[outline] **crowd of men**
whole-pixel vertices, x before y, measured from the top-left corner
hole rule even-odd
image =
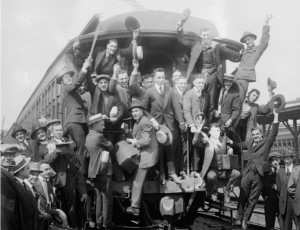
[[[30,138],[27,138],[27,130],[16,124],[13,129],[12,135],[17,144],[5,144],[1,146],[1,229],[47,229],[51,223],[64,228],[80,229],[83,225],[82,220],[86,220],[90,226],[99,229],[110,229],[112,225],[112,182],[132,178],[131,204],[126,211],[139,217],[143,185],[146,180],[158,180],[165,184],[167,179],[179,185],[190,177],[199,178],[206,185],[208,197],[215,201],[218,199],[218,179],[227,179],[228,183],[224,188],[224,203],[230,203],[230,191],[241,176],[241,182],[236,223],[245,229],[260,195],[265,198],[266,222],[267,229],[273,229],[277,215],[281,229],[291,229],[292,219],[298,228],[300,223],[300,184],[299,167],[293,164],[293,154],[289,149],[282,155],[270,151],[278,132],[278,110],[271,111],[269,104],[259,105],[255,103],[261,94],[256,88],[248,92],[248,84],[256,80],[254,66],[268,46],[270,27],[268,23],[271,17],[267,17],[259,45],[253,44],[257,36],[247,31],[240,40],[248,47],[240,52],[232,50],[221,44],[212,41],[209,27],[200,30],[200,39],[194,43],[184,38],[183,26],[188,16],[184,16],[178,23],[178,41],[192,50],[187,71],[174,70],[173,76],[167,76],[164,68],[155,68],[152,73],[141,76],[138,60],[134,58],[132,62],[133,68],[129,78],[127,70],[120,62],[121,57],[131,55],[132,46],[137,44],[138,31],[133,31],[133,39],[128,49],[119,49],[117,39],[109,40],[105,49],[86,58],[81,49],[81,44],[77,42],[73,44],[73,53],[69,55],[74,65],[74,69],[63,68],[57,75],[56,82],[62,86],[61,94],[63,111],[65,116],[64,125],[57,119],[49,120],[46,125],[36,124],[32,127]],[[137,167],[131,175],[125,172],[119,163],[113,147],[123,141],[138,152]],[[241,154],[240,147],[246,148],[253,157],[244,168],[242,173],[235,169],[223,169],[222,156],[236,153]],[[264,137],[257,123],[257,114],[274,113],[274,120],[269,134]],[[226,59],[241,63],[234,74],[223,73],[221,61]],[[91,185],[95,192],[96,220],[91,219],[91,200],[86,187]],[[234,141],[235,134],[241,138],[240,142]],[[278,165],[282,156],[285,167]],[[89,94],[90,101],[83,96]],[[273,96],[272,89],[269,96]]]

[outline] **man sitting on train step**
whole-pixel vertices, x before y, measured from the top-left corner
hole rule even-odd
[[[135,215],[139,215],[140,211],[141,198],[143,185],[147,175],[148,170],[157,163],[159,158],[158,149],[158,143],[156,137],[154,128],[150,120],[144,113],[144,108],[139,101],[135,101],[130,108],[132,115],[136,122],[133,129],[133,139],[127,139],[133,146],[139,150],[139,155],[140,159],[138,168],[135,175],[132,187],[131,206],[127,208],[127,212]]]
[[[239,171],[235,169],[223,169],[223,155],[229,154],[233,154],[233,149],[226,143],[231,141],[228,138],[220,136],[221,131],[220,127],[218,123],[211,123],[209,132],[210,136],[209,139],[203,132],[204,140],[204,144],[206,141],[205,149],[205,153],[203,165],[202,170],[200,175],[203,179],[206,174],[207,176],[207,186],[208,194],[210,194],[213,201],[217,201],[218,183],[218,179],[229,179],[227,186],[223,188],[224,194],[224,203],[230,203],[230,198],[229,194],[231,186],[233,186],[236,181],[241,175]]]
[[[278,116],[276,109],[273,110],[274,118],[271,130],[267,137],[263,138],[263,135],[259,127],[252,128],[252,138],[243,143],[243,147],[245,146],[250,154],[253,156],[253,160],[249,160],[242,173],[242,177],[240,189],[240,193],[238,203],[238,210],[236,218],[236,225],[242,225],[243,230],[247,228],[247,223],[249,220],[256,204],[261,193],[262,187],[262,177],[264,177],[264,174],[270,170],[270,167],[268,163],[268,157],[269,153],[278,133],[278,129],[279,125]]]

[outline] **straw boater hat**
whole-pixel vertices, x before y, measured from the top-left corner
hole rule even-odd
[[[29,163],[31,159],[30,157],[26,157],[25,155],[19,155],[14,158],[14,166],[12,168],[13,174],[16,174],[18,172],[23,168]]]
[[[109,75],[97,75],[96,78],[96,82],[99,82],[101,78],[102,80],[103,78],[107,80],[107,81],[111,81],[109,80],[111,79]]]
[[[281,154],[278,152],[273,152],[269,154],[268,158],[269,160],[273,158],[271,157],[281,158]]]
[[[245,43],[246,42],[245,39],[247,36],[250,36],[254,38],[255,39],[258,37],[254,34],[250,32],[244,32],[242,38],[240,40],[241,43]]]
[[[36,132],[41,129],[44,130],[45,133],[47,133],[47,127],[43,126],[40,124],[36,124],[32,126],[31,133],[31,139],[35,139]]]
[[[157,140],[159,143],[164,145],[165,146],[171,145],[173,141],[173,137],[172,133],[169,129],[169,128],[164,125],[159,125],[159,131],[156,132],[156,136]]]
[[[63,67],[57,74],[56,80],[57,84],[61,84],[63,76],[66,74],[70,74],[72,76],[74,75],[74,71],[70,70],[69,70],[65,67]]]
[[[234,80],[234,76],[232,74],[224,73],[223,80],[228,80],[233,81]]]
[[[40,170],[40,164],[36,162],[29,162],[30,170],[30,172],[36,172],[41,173],[44,171]]]
[[[60,124],[62,122],[58,119],[53,119],[48,121],[47,120],[46,126],[49,127],[51,125],[58,123]]]
[[[27,133],[26,128],[25,130],[22,126],[18,125],[16,125],[13,127],[13,131],[11,135],[14,139],[15,138],[15,134],[20,131],[24,132],[26,136]]]
[[[104,116],[100,113],[99,114],[95,114],[95,115],[89,117],[88,124],[89,125],[91,125],[99,121],[104,120]]]

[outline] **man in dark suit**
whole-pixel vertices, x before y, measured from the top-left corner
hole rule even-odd
[[[71,227],[76,228],[80,228],[81,224],[81,220],[80,215],[81,207],[77,206],[76,200],[80,200],[85,206],[88,202],[87,191],[85,181],[82,174],[79,170],[80,164],[77,157],[71,148],[69,143],[64,143],[67,141],[62,137],[63,133],[62,125],[58,124],[53,126],[53,138],[47,146],[48,152],[45,158],[45,162],[48,162],[53,169],[57,173],[57,177],[54,185],[56,186],[62,209],[68,216],[68,221]]]
[[[88,177],[94,179],[95,188],[96,196],[96,220],[97,228],[108,229],[111,227],[112,221],[112,210],[113,206],[112,189],[112,175],[113,171],[111,158],[110,153],[113,149],[113,144],[104,137],[103,133],[105,126],[105,117],[101,114],[97,114],[89,117],[89,126],[90,130],[88,135],[86,139],[86,145],[90,158],[89,166],[88,171]]]
[[[168,171],[169,178],[175,182],[180,184],[180,180],[175,172],[175,151],[177,143],[179,138],[178,133],[178,127],[175,126],[174,109],[172,104],[171,91],[169,87],[165,87],[164,83],[165,77],[165,72],[163,68],[158,68],[153,71],[153,79],[155,84],[147,90],[142,103],[143,107],[150,112],[151,120],[155,129],[158,129],[159,125],[166,125],[171,131],[173,135],[173,141],[172,145],[164,146],[160,147],[163,152]]]
[[[223,87],[220,92],[219,94],[218,105],[218,109],[219,110],[215,111],[214,117],[218,118],[218,122],[223,130],[226,129],[233,131],[234,131],[236,124],[238,118],[240,113],[240,102],[238,88],[237,83],[233,82],[234,76],[230,74],[224,74],[223,81]]]
[[[289,179],[288,186],[288,192],[292,198],[293,200],[293,206],[295,218],[296,222],[295,223],[299,230],[300,226],[300,166],[296,166],[292,171],[292,172]]]
[[[189,15],[186,15],[178,22],[177,35],[179,42],[185,46],[191,48],[191,55],[186,77],[189,83],[194,79],[190,79],[192,72],[201,73],[205,73],[207,78],[206,85],[205,89],[206,89],[210,96],[210,103],[216,108],[215,100],[216,100],[218,86],[222,85],[223,79],[222,62],[227,59],[234,62],[239,62],[241,57],[239,52],[233,51],[223,46],[219,43],[211,41],[211,33],[209,28],[202,28],[200,31],[200,40],[192,41],[185,39],[183,29],[183,24],[187,19]]]
[[[293,160],[294,162],[294,155],[292,151],[290,150],[284,150],[283,155],[283,160],[285,164],[285,167],[279,169],[276,179],[277,191],[278,189],[279,197],[279,210],[283,221],[284,229],[292,229],[292,221],[293,219],[295,224],[297,223],[297,219],[296,219],[293,207],[293,200],[291,196],[289,196],[288,189],[288,184],[291,173],[294,167]]]
[[[242,43],[246,43],[247,49],[243,51],[241,61],[235,74],[235,78],[237,79],[239,85],[240,99],[243,103],[248,90],[248,86],[249,82],[255,82],[256,80],[255,66],[258,61],[268,46],[268,44],[270,37],[269,32],[271,27],[267,24],[272,17],[271,15],[267,15],[263,28],[260,43],[257,47],[254,43],[255,38],[256,40],[256,35],[249,32],[245,32],[240,40]]]
[[[277,217],[279,224],[281,230],[283,230],[283,222],[281,216],[279,212],[279,202],[277,188],[276,183],[276,179],[277,173],[280,168],[279,164],[281,159],[281,154],[277,152],[271,152],[268,157],[271,169],[270,172],[266,173],[263,183],[262,196],[264,198],[265,202],[264,209],[265,213],[265,217],[266,229],[269,230],[274,230],[276,217]]]
[[[62,69],[58,74],[56,80],[58,84],[62,84],[62,90],[61,94],[62,102],[62,108],[64,108],[65,123],[66,131],[72,138],[76,145],[76,153],[81,165],[83,173],[84,171],[84,164],[85,138],[88,131],[86,123],[86,118],[87,112],[85,108],[81,98],[77,91],[82,84],[84,80],[89,67],[90,68],[92,60],[86,59],[78,75],[77,81],[73,81],[72,77],[75,73],[66,69]]]
[[[245,229],[247,228],[247,223],[251,216],[253,210],[257,202],[262,189],[262,180],[265,173],[266,172],[270,171],[270,167],[268,163],[268,157],[269,153],[278,133],[278,129],[279,123],[278,118],[278,114],[274,108],[274,118],[271,130],[268,136],[264,138],[260,129],[256,128],[252,129],[252,135],[253,139],[248,140],[245,146],[250,154],[253,156],[253,160],[249,160],[242,173],[242,177],[240,189],[240,193],[238,203],[238,210],[236,218],[236,225],[242,224],[242,228]]]
[[[251,132],[252,128],[257,127],[257,115],[265,115],[271,112],[271,110],[268,103],[265,105],[259,105],[255,103],[259,98],[260,94],[260,91],[256,89],[252,89],[248,94],[248,95],[243,103],[241,100],[242,103],[240,115],[237,122],[236,131],[237,135],[239,135],[242,141],[248,140],[251,136]]]
[[[135,174],[133,182],[132,191],[131,206],[127,208],[127,212],[135,215],[139,215],[139,211],[141,202],[142,192],[143,185],[147,175],[148,170],[157,163],[159,158],[158,151],[158,143],[155,135],[155,131],[153,126],[151,122],[148,117],[144,115],[144,108],[141,103],[137,101],[138,102],[133,103],[130,108],[133,118],[137,121],[134,125],[133,132],[133,137],[130,141],[133,147],[138,148],[140,156],[139,166]]]

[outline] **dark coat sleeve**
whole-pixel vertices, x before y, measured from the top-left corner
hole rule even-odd
[[[177,36],[178,40],[181,44],[190,48],[192,48],[194,46],[196,42],[194,41],[190,41],[186,39],[185,40],[183,29],[179,29],[181,30],[177,30]]]
[[[232,111],[230,119],[232,119],[233,123],[236,121],[240,113],[240,98],[238,93],[237,92],[234,96],[233,102],[232,105]]]
[[[223,45],[222,46],[219,42],[216,46],[220,51],[221,59],[225,60],[229,60],[233,62],[240,62],[241,58],[241,56],[239,52],[235,51],[232,50]]]

